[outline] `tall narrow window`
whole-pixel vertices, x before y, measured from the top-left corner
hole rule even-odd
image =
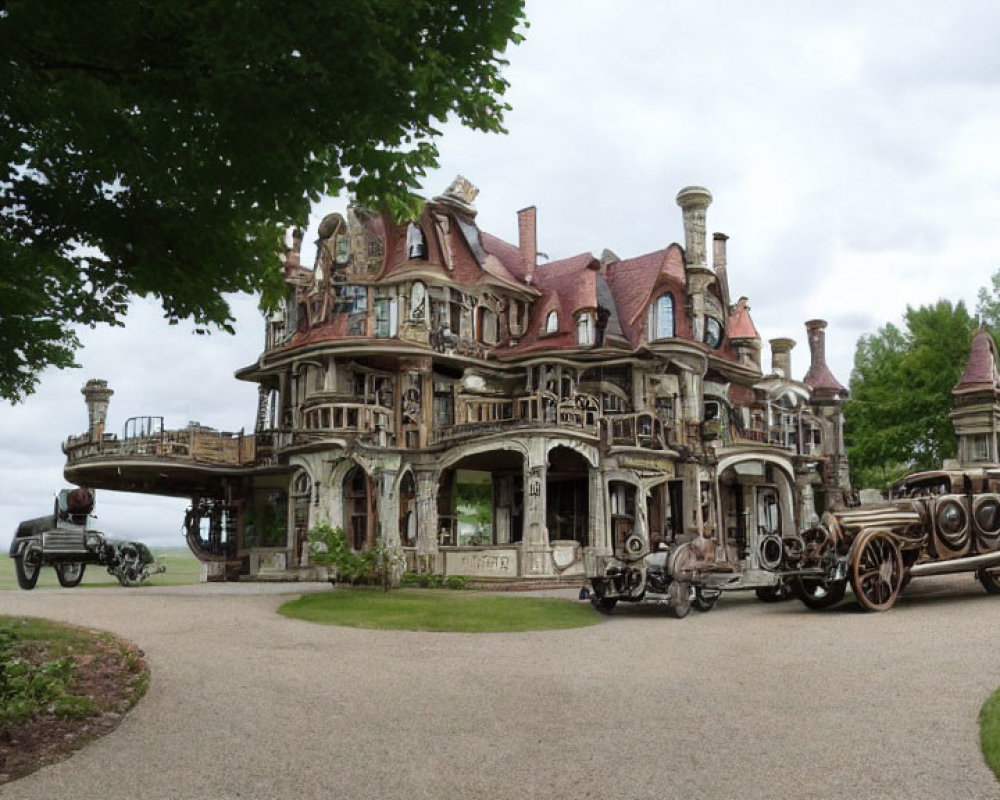
[[[397,310],[395,298],[377,298],[374,303],[375,313],[375,336],[378,338],[389,338],[396,335],[397,321]]]
[[[592,317],[589,314],[585,313],[579,317],[577,324],[578,332],[578,344],[581,346],[592,346],[594,342],[594,329]]]
[[[654,339],[670,338],[675,336],[674,317],[674,300],[671,294],[663,294],[658,297],[655,308],[654,331]]]
[[[549,334],[557,332],[558,328],[558,315],[556,311],[550,311],[546,318],[545,333]]]
[[[407,248],[408,258],[413,259],[427,259],[427,248],[424,233],[420,227],[414,223],[410,223],[407,230]]]

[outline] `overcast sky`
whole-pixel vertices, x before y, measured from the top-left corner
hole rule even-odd
[[[764,370],[770,365],[767,339],[790,336],[800,344],[792,351],[793,376],[802,379],[809,362],[803,322],[817,317],[827,319],[828,362],[839,381],[848,384],[856,339],[900,318],[906,307],[948,298],[974,307],[976,292],[1000,265],[1000,46],[1000,4],[989,2],[677,2],[601,2],[529,0],[527,40],[510,51],[508,136],[484,135],[447,124],[440,142],[441,168],[426,179],[425,195],[439,195],[459,173],[479,188],[479,227],[516,243],[516,210],[537,205],[539,248],[553,259],[609,248],[625,259],[684,241],[676,192],[689,184],[707,186],[716,198],[708,211],[708,230],[729,234],[729,274],[733,299],[745,294],[764,343]],[[256,360],[263,345],[263,325],[254,298],[235,298],[238,335],[195,336],[190,325],[168,326],[153,302],[139,301],[131,309],[126,328],[82,331],[81,370],[45,372],[38,392],[21,406],[0,405],[0,544],[5,546],[19,520],[47,513],[63,480],[60,441],[88,427],[81,387],[88,378],[106,378],[113,389],[107,430],[119,433],[130,416],[162,415],[168,428],[194,421],[228,431],[253,428],[257,387],[234,380],[233,371]],[[102,491],[98,499],[98,529],[158,546],[182,546],[183,502]],[[312,242],[320,216],[346,204],[333,199],[315,210],[305,241]]]

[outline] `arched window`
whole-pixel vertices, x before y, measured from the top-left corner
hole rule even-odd
[[[580,315],[577,322],[578,341],[578,345],[583,346],[592,346],[594,342],[594,328],[592,318],[590,314],[585,313]]]
[[[723,336],[723,331],[721,322],[717,319],[713,317],[706,317],[705,324],[705,342],[715,350],[721,345]]]
[[[674,305],[674,300],[671,294],[666,293],[659,296],[656,302],[653,323],[654,339],[670,338],[675,336]]]
[[[410,223],[407,230],[407,251],[409,259],[427,259],[427,249],[425,236],[421,228],[416,223]]]
[[[549,334],[557,332],[558,328],[558,314],[555,310],[549,312],[546,318],[545,333]]]

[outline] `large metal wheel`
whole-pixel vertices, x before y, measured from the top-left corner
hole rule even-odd
[[[696,587],[694,591],[694,597],[692,601],[693,606],[700,611],[705,612],[711,611],[717,603],[722,593],[720,589],[716,589]]]
[[[78,586],[82,580],[85,570],[86,564],[81,562],[75,562],[56,565],[55,569],[59,583],[62,587],[71,588]]]
[[[22,555],[14,558],[15,571],[19,587],[24,590],[30,590],[34,588],[37,582],[41,569],[41,563],[33,563],[26,561],[24,552]]]
[[[976,574],[986,592],[993,594],[1000,594],[1000,568],[992,569],[979,569]]]
[[[893,606],[900,594],[903,582],[903,564],[900,549],[894,538],[885,532],[876,530],[863,533],[855,543],[853,549],[854,556],[849,567],[849,575],[852,588],[860,606],[867,611],[885,611]]]
[[[812,578],[797,576],[792,578],[790,585],[792,593],[811,610],[823,610],[839,603],[843,598],[846,592],[846,581],[828,582],[821,578]]]
[[[691,609],[692,601],[692,588],[689,584],[674,580],[668,589],[668,595],[670,602],[668,609],[669,613],[674,617],[678,619],[686,617]]]

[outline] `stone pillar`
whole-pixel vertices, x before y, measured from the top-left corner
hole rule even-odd
[[[703,187],[695,186],[689,186],[680,190],[676,198],[677,204],[682,208],[685,237],[685,259],[688,266],[708,267],[706,248],[706,211],[712,200],[712,196],[709,190]]]
[[[590,517],[588,527],[589,544],[594,554],[609,555],[613,552],[612,547],[609,522],[606,515],[606,498],[607,492],[603,474],[599,468],[590,468],[588,475],[588,488]]]
[[[421,569],[430,568],[429,562],[433,562],[438,553],[437,535],[438,523],[437,501],[439,474],[438,470],[415,470],[416,482],[417,546],[418,561]]]
[[[105,428],[109,399],[115,392],[107,387],[107,380],[97,379],[91,379],[82,387],[81,392],[84,396],[88,411],[89,422],[88,431],[91,441],[102,442]]]
[[[790,353],[796,344],[795,341],[789,338],[776,338],[768,341],[771,348],[771,367],[772,373],[776,373],[787,379],[791,379],[791,362]]]
[[[522,545],[522,575],[546,575],[552,572],[551,552],[546,522],[546,487],[547,473],[545,439],[530,440],[524,475],[524,527]]]
[[[380,469],[376,473],[378,492],[377,510],[378,516],[378,534],[382,540],[382,546],[391,569],[390,584],[397,587],[406,564],[399,534],[399,510],[398,495],[394,490],[398,472],[391,470]]]

